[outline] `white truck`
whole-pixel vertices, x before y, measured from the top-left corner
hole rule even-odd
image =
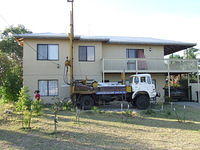
[[[98,105],[104,103],[105,103],[116,100],[124,100],[129,102],[133,105],[140,109],[145,109],[149,107],[151,101],[155,101],[156,99],[157,94],[150,74],[136,74],[138,75],[134,75],[130,76],[130,78],[129,83],[123,84],[122,83],[110,82],[99,83],[94,81],[84,80],[78,80],[74,82],[73,91],[73,102],[79,107],[83,109],[91,109],[94,105]]]

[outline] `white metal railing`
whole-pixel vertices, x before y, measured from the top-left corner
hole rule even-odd
[[[103,59],[103,72],[124,72],[122,71],[129,72],[197,72],[198,70],[198,60],[194,59],[167,59],[149,58],[135,58],[131,59]]]

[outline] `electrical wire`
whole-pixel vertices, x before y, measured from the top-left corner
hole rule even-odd
[[[64,77],[67,77],[68,68],[69,67],[64,66],[63,80],[65,84],[70,85],[71,84],[68,79],[68,77],[67,79]],[[27,46],[31,48],[31,50],[33,50],[38,56],[37,50],[33,47],[27,42],[23,40],[23,41]],[[3,21],[9,26],[11,26],[4,17],[0,14],[0,19],[1,17]],[[57,66],[57,67],[61,66],[57,63],[49,61],[50,63],[58,65]],[[18,43],[20,42],[16,39],[18,38],[16,38],[13,36],[12,36],[17,43]],[[20,37],[20,35],[18,34],[14,34],[16,35]],[[41,54],[38,55],[43,56]]]
[[[26,45],[32,49],[36,54],[38,54],[36,49],[31,46],[30,44],[24,41],[23,41]],[[0,14],[0,18],[9,26],[11,26],[5,18]],[[49,61],[50,63],[58,65],[57,66],[57,67],[60,66],[59,64],[51,61]],[[20,42],[16,39],[18,38],[15,38],[12,34],[13,39],[14,37],[15,42],[19,43]],[[16,34],[14,35],[20,36],[20,34]],[[38,55],[43,56],[41,54]]]

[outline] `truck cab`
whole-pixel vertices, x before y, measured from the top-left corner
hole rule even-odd
[[[130,85],[132,88],[131,103],[141,109],[146,109],[149,105],[151,100],[155,100],[156,94],[155,85],[154,85],[150,74],[138,74],[136,75],[130,76],[131,81]]]

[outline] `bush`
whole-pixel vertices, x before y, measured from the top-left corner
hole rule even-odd
[[[73,105],[72,101],[65,101],[67,102],[63,102],[63,110],[72,111],[74,109],[74,105]]]
[[[29,96],[28,91],[29,91],[27,87],[23,87],[23,89],[22,87],[19,95],[19,99],[17,103],[16,104],[16,110],[21,112],[22,120],[22,128],[24,129],[28,129],[32,128],[30,127],[32,115],[32,102],[30,98],[30,94]]]
[[[10,58],[12,57],[0,51],[0,69],[1,67],[0,76],[1,80],[0,81],[0,98],[4,103],[11,102],[16,102],[18,99],[18,95],[20,90],[22,86],[22,70],[21,63],[18,61]]]
[[[126,110],[124,113],[125,116],[130,117],[134,114],[133,113],[131,110]]]
[[[91,110],[96,113],[100,113],[101,112],[99,108],[95,106],[93,106]]]
[[[20,92],[18,102],[16,104],[16,110],[20,111],[31,110],[32,100],[31,102],[30,95],[27,93],[29,92],[28,87],[23,87]]]
[[[142,112],[146,115],[153,115],[157,112],[153,111],[155,110],[149,109]]]
[[[165,96],[165,102],[172,102],[173,100],[173,98],[168,96]]]
[[[42,113],[43,104],[42,106],[42,100],[34,100],[32,103],[32,111],[37,115],[41,115]]]

